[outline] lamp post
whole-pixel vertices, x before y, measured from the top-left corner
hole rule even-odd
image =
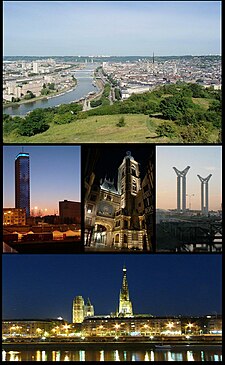
[[[189,211],[191,211],[191,197],[195,195],[193,194],[186,194],[187,197],[189,197]]]

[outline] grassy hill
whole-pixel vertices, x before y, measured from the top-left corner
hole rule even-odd
[[[128,114],[124,115],[125,125],[124,127],[119,127],[116,125],[119,121],[122,115],[123,114],[113,115],[93,116],[86,119],[77,120],[68,124],[59,125],[51,124],[49,129],[42,133],[29,137],[21,136],[15,131],[4,137],[4,143],[12,143],[16,141],[18,143],[102,143],[124,143],[128,142],[133,143],[178,143],[183,141],[177,137],[161,137],[157,136],[156,129],[160,124],[166,123],[164,119],[153,117],[149,117],[143,114]],[[217,135],[216,131],[213,132],[210,139],[212,143],[216,141]],[[174,122],[170,121],[169,124],[174,126]]]
[[[106,105],[82,112],[82,106],[75,103],[62,105],[58,107],[45,109],[36,109],[24,118],[3,115],[3,143],[121,143],[216,143],[220,142],[221,124],[221,93],[212,89],[204,90],[200,85],[183,84],[164,86],[155,91],[142,94],[134,94],[128,99],[124,101],[118,101],[112,105]]]

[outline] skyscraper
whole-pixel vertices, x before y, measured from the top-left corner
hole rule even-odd
[[[26,209],[26,216],[29,217],[30,215],[30,172],[29,153],[20,152],[16,157],[15,162],[15,208],[22,208]]]
[[[119,300],[119,310],[118,315],[120,316],[129,317],[133,316],[132,304],[129,298],[129,294],[127,278],[126,273],[126,268],[124,265],[123,270],[123,278],[122,287],[120,291]]]

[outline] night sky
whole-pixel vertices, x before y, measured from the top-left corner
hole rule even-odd
[[[80,146],[34,146],[26,145],[24,148],[24,152],[30,153],[30,187],[31,209],[36,206],[40,209],[47,209],[47,214],[55,214],[59,209],[59,201],[66,199],[74,201],[80,201]],[[3,146],[3,206],[7,208],[15,207],[15,159],[18,153],[22,152],[22,146]]]
[[[71,320],[72,301],[75,296],[82,295],[86,301],[88,296],[95,308],[95,314],[108,314],[116,311],[120,289],[122,284],[122,269],[125,262],[127,269],[128,284],[134,313],[149,313],[153,315],[202,315],[222,312],[222,255],[190,254],[132,255],[95,254],[87,255],[22,255],[4,254],[2,258],[3,264],[3,318],[55,318],[60,316],[69,321]]]
[[[127,151],[131,151],[131,155],[139,164],[140,172],[142,180],[146,172],[146,169],[149,158],[152,151],[156,151],[154,146],[132,144],[128,144],[125,146],[115,144],[111,144],[103,145],[105,144],[94,147],[86,147],[90,150],[97,148],[98,152],[98,159],[94,171],[96,176],[95,183],[98,183],[101,178],[104,180],[105,177],[111,180],[114,178],[115,183],[115,187],[117,187],[118,168],[121,164],[125,156]],[[85,163],[85,146],[82,153],[84,157],[84,163]],[[153,161],[155,161],[155,153],[153,156]]]

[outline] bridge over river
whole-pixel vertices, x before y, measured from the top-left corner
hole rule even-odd
[[[190,251],[201,252],[199,251],[208,252],[222,252],[222,219],[207,218],[209,219],[205,219],[181,220],[170,220],[162,221],[157,225],[156,230],[156,244],[157,250],[162,251],[182,251],[180,252]]]

